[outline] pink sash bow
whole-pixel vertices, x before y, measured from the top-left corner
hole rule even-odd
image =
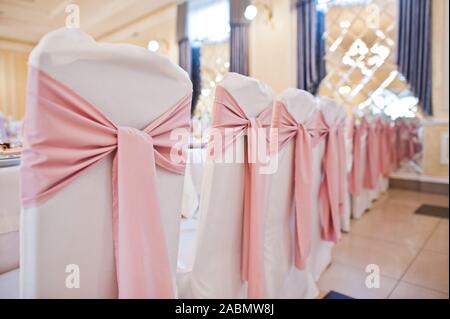
[[[171,298],[175,296],[173,289],[174,285],[165,240],[158,201],[155,178],[157,165],[175,174],[184,174],[184,162],[175,163],[170,160],[170,152],[175,142],[170,139],[170,132],[176,128],[190,129],[190,96],[183,97],[177,104],[142,131],[129,127],[118,127],[95,107],[73,91],[44,72],[31,67],[29,74],[28,99],[24,133],[25,141],[21,170],[22,202],[24,207],[42,204],[88,169],[107,156],[115,152],[113,163],[113,231],[119,298]]]
[[[257,149],[261,141],[258,141],[257,128],[267,128],[270,126],[272,106],[268,107],[255,118],[249,117],[226,89],[217,85],[215,93],[215,99],[213,109],[212,124],[212,128],[220,130],[223,134],[227,134],[227,129],[233,128],[233,137],[224,139],[230,142],[223,145],[223,150],[239,138],[247,133],[247,155],[244,185],[244,211],[243,234],[242,269],[242,278],[248,282],[248,298],[265,298],[266,294],[264,264],[264,238],[263,201],[265,182],[264,176],[260,174],[261,163],[257,159],[254,162],[249,159],[255,159],[254,153]],[[266,140],[263,145],[266,147]]]
[[[378,121],[375,122],[368,124],[368,131],[366,152],[367,156],[366,157],[366,169],[364,175],[364,187],[368,189],[375,189],[377,186],[379,174],[380,163],[380,146]]]
[[[390,125],[388,129],[389,131],[388,135],[389,135],[388,139],[389,137],[390,158],[390,172],[394,171],[397,167],[398,158],[397,141],[397,133],[396,126],[394,125]]]
[[[356,196],[360,194],[363,184],[363,176],[364,172],[362,170],[362,136],[366,133],[368,126],[366,121],[363,117],[359,125],[354,124],[353,146],[353,162],[352,169],[350,174],[349,183],[349,189],[350,193]],[[366,148],[368,147],[366,144]]]
[[[382,123],[381,121],[380,136],[381,141],[380,150],[380,171],[385,178],[389,177],[390,171],[390,156],[391,158],[390,149],[391,151],[390,144],[390,130],[389,123],[383,121]]]
[[[322,236],[323,240],[337,242],[340,229],[340,216],[342,216],[344,211],[345,191],[343,186],[344,184],[344,178],[346,178],[345,157],[344,123],[337,123],[332,125],[328,125],[321,114],[322,126],[326,127],[327,132],[324,136],[326,140],[325,151],[322,162],[323,170],[323,178],[320,187],[321,214],[322,230]]]
[[[274,107],[272,124],[275,129],[278,129],[279,149],[286,145],[291,139],[295,139],[294,164],[294,191],[295,213],[295,266],[300,269],[305,269],[307,258],[310,252],[311,228],[311,208],[312,195],[311,191],[312,153],[312,146],[318,142],[317,126],[317,117],[319,114],[318,110],[303,123],[299,123],[288,111],[283,103],[278,101]]]

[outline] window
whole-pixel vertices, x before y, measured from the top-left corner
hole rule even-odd
[[[229,2],[226,0],[195,0],[189,2],[189,38],[194,41],[221,42],[228,39],[230,30],[229,21]]]
[[[224,75],[228,72],[230,64],[229,59],[229,38],[230,34],[229,15],[229,0],[193,0],[189,2],[189,37],[196,53],[199,67],[193,71],[198,73],[195,77],[200,82],[196,84],[199,88],[199,94],[196,103],[193,115],[194,135],[200,137],[203,129],[210,125],[215,85],[221,81]]]

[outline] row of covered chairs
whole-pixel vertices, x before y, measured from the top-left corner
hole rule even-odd
[[[178,282],[180,297],[187,298],[314,298],[318,293],[316,282],[331,261],[333,244],[339,240],[341,230],[349,231],[351,215],[360,217],[358,204],[362,195],[359,185],[363,185],[371,197],[363,211],[368,209],[370,203],[386,190],[388,176],[397,163],[389,157],[395,153],[395,140],[392,133],[396,129],[388,118],[377,116],[348,116],[344,108],[328,98],[315,98],[307,92],[296,89],[287,89],[274,102],[270,88],[258,80],[230,73],[216,89],[212,120],[213,128],[232,128],[249,133],[251,137],[238,134],[225,151],[238,152],[238,157],[252,152],[251,131],[255,126],[277,129],[276,135],[270,132],[269,148],[276,144],[276,152],[270,152],[270,163],[277,162],[277,169],[269,174],[256,174],[261,165],[249,162],[228,164],[211,160],[206,162],[201,191],[199,211],[196,219],[182,220]],[[367,166],[373,167],[372,175],[366,176]],[[371,185],[365,184],[369,177]],[[352,160],[356,151],[355,164]]]
[[[381,149],[393,149],[381,142],[384,129],[371,127],[388,127],[386,119],[352,120],[341,106],[327,98],[316,99],[308,93],[297,89],[288,89],[274,100],[270,89],[260,81],[230,72],[216,88],[212,126],[224,138],[222,142],[212,139],[209,145],[214,151],[205,164],[197,222],[181,220],[184,162],[174,162],[173,149],[180,147],[181,154],[188,141],[178,143],[171,138],[172,132],[189,128],[191,83],[186,73],[163,57],[134,46],[97,44],[91,37],[76,29],[61,29],[46,35],[31,54],[24,146],[21,171],[22,195],[20,286],[21,297],[116,298],[313,298],[319,293],[315,283],[331,261],[331,252],[351,214],[355,215],[355,203],[363,191],[374,192],[374,184],[359,186],[365,177],[365,165],[373,165],[375,182],[388,177]],[[250,160],[260,144],[255,138],[261,129],[270,137],[260,145],[267,150],[267,166]],[[217,156],[228,157],[230,152],[244,161],[228,163],[217,161]],[[372,141],[376,141],[380,161],[372,163]],[[179,248],[183,253],[187,260],[180,260]],[[358,160],[357,166],[351,164],[352,157]],[[354,145],[358,135],[361,143]],[[195,226],[182,227],[189,222]]]

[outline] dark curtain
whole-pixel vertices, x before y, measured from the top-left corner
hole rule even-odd
[[[431,12],[432,0],[399,0],[398,23],[398,39],[397,62],[399,70],[409,83],[414,94],[418,98],[424,113],[428,115],[432,115],[431,72],[431,40]]]
[[[179,64],[191,77],[191,48],[188,35],[188,2],[183,2],[177,6],[177,38],[179,49]]]
[[[326,18],[325,12],[321,11],[317,11],[317,25],[316,46],[317,50],[316,51],[317,59],[316,59],[318,74],[318,79],[316,80],[316,84],[312,94],[318,93],[317,92],[321,82],[325,77],[327,73],[326,70],[326,63],[325,56],[326,52],[325,31],[325,16]]]
[[[191,78],[193,86],[192,106],[191,110],[191,114],[193,114],[201,91],[201,67],[200,63],[201,47],[199,46],[193,46],[192,49],[192,74]]]
[[[324,13],[318,11],[316,5],[316,0],[297,0],[296,4],[297,14],[297,84],[298,88],[315,94],[326,72],[324,63],[325,45],[323,37],[323,33],[325,26],[325,22]]]
[[[230,71],[245,75],[249,74],[248,60],[249,42],[249,23],[244,16],[245,8],[250,4],[250,0],[230,0],[230,67]]]

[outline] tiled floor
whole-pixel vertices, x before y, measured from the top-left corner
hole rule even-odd
[[[351,229],[348,234],[344,234],[342,238],[334,248],[333,255],[333,262],[321,277],[319,284],[319,288],[323,294],[331,290],[356,298],[449,298],[449,220],[445,219],[414,214],[415,210],[422,204],[428,204],[448,207],[449,196],[444,196],[397,190],[390,190],[375,203],[372,209],[364,214],[359,220],[352,220]],[[366,279],[369,274],[366,270],[368,264],[375,264],[379,266],[380,274],[379,288],[366,288]]]

